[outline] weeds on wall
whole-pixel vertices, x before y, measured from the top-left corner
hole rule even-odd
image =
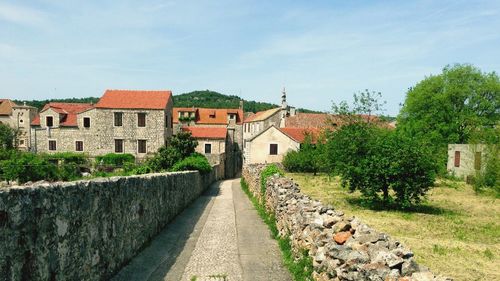
[[[281,251],[284,264],[292,275],[294,281],[312,281],[313,265],[312,260],[304,250],[299,258],[295,258],[291,246],[291,240],[287,237],[280,237],[276,224],[276,220],[274,215],[267,212],[264,205],[250,192],[248,185],[245,180],[241,177],[241,186],[243,190],[249,198],[263,221],[267,224],[271,232],[273,239],[277,240]],[[264,193],[265,191],[265,185],[268,177],[277,173],[283,176],[283,172],[275,165],[270,165],[262,172],[261,175],[261,184],[264,183]],[[267,173],[263,172],[267,169]],[[261,190],[262,192],[262,185]]]
[[[278,174],[283,177],[284,173],[279,167],[274,164],[269,164],[261,173],[260,179],[261,189],[261,193],[262,197],[264,197],[266,189],[267,182],[267,178],[273,175]]]

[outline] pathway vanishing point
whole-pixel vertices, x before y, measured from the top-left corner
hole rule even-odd
[[[293,280],[282,262],[281,254],[276,241],[272,239],[269,229],[262,221],[247,196],[242,190],[238,179],[216,182],[189,207],[172,221],[152,242],[112,279],[112,281],[195,281],[270,281],[286,281]]]

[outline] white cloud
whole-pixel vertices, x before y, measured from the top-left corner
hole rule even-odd
[[[40,11],[34,9],[11,4],[4,3],[0,3],[0,20],[25,25],[36,26],[43,25],[47,23],[47,18],[45,14]]]

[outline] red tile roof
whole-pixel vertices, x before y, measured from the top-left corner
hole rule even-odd
[[[285,127],[304,128],[321,128],[326,127],[330,125],[329,123],[332,118],[332,114],[318,113],[300,113],[300,112],[293,116],[286,117],[285,122]]]
[[[279,130],[294,140],[302,144],[305,140],[307,134],[311,135],[312,139],[312,143],[316,142],[320,133],[320,129],[316,128],[302,128],[287,127],[283,128],[279,128]]]
[[[51,109],[58,113],[62,115],[60,120],[60,126],[68,126],[72,127],[77,126],[77,114],[88,110],[94,108],[94,104],[82,103],[66,103],[52,102],[47,104],[46,104],[40,112],[43,112],[49,109]],[[40,115],[37,115],[33,120],[31,124],[37,126],[35,125],[40,125]]]
[[[239,109],[224,109],[202,108],[173,108],[173,123],[179,123],[179,112],[195,112],[195,120],[194,120],[196,124],[225,125],[229,124],[228,114],[236,114],[236,124],[242,124],[243,118],[243,110]]]
[[[135,90],[107,90],[96,105],[96,108],[126,109],[162,109],[166,108],[167,104],[172,97],[172,92],[167,90],[161,91]]]
[[[225,128],[215,127],[183,127],[182,130],[191,132],[191,133],[194,138],[203,139],[226,139],[227,133],[227,129]]]
[[[0,115],[11,115],[12,113],[12,107],[16,106],[16,104],[10,100],[8,99],[0,99]]]

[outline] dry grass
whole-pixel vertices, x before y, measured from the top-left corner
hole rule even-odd
[[[475,194],[471,186],[464,183],[445,180],[440,180],[436,183],[436,187],[429,192],[427,202],[421,207],[414,211],[409,212],[381,210],[375,210],[365,206],[361,202],[359,193],[350,193],[341,187],[338,178],[333,178],[323,175],[314,176],[310,174],[286,174],[299,184],[303,192],[312,197],[343,211],[349,216],[355,215],[374,228],[387,233],[402,242],[413,250],[418,262],[430,268],[435,273],[452,277],[456,280],[500,280],[500,200],[492,197]]]

